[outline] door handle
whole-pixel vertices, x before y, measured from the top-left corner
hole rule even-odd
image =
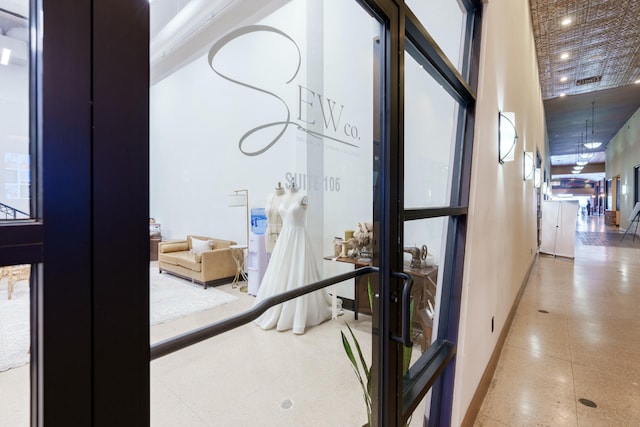
[[[411,292],[413,284],[413,279],[409,274],[402,272],[391,272],[392,277],[399,278],[404,280],[402,295],[402,320],[401,325],[402,337],[392,336],[395,341],[402,343],[405,347],[413,347],[412,339],[410,332],[411,328],[411,315],[410,311],[411,299]]]

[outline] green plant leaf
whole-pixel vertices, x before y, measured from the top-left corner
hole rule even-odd
[[[373,298],[373,291],[372,291],[370,278],[368,278],[368,284],[367,288],[369,301],[370,307],[371,312],[373,313],[373,307],[374,303]]]
[[[367,384],[364,383],[362,375],[360,372],[360,368],[355,357],[351,346],[346,335],[341,330],[341,335],[344,349],[352,365],[352,367],[360,383],[367,412],[368,421],[370,424],[371,416],[371,406],[370,383],[370,370],[367,366],[361,351],[358,341],[349,325],[345,322],[349,330],[355,345],[359,354],[360,361],[361,361],[363,370],[367,379]]]
[[[343,346],[348,357],[351,362],[352,366],[357,377],[365,394],[365,401],[367,401],[366,392],[366,388],[357,362],[353,353],[352,348],[345,334],[341,331],[342,340],[343,342]]]
[[[358,341],[348,323],[345,323],[350,333],[355,344],[358,355],[366,378],[369,379],[370,377],[370,371],[365,360]]]
[[[353,352],[351,346],[346,337],[343,331],[341,331],[342,340],[343,346],[347,355],[353,366],[357,369],[357,363],[353,354]]]

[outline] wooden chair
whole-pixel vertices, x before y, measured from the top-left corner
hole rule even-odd
[[[6,277],[8,286],[7,290],[8,292],[8,300],[12,300],[12,295],[15,283],[19,281],[25,280],[29,280],[30,274],[31,266],[27,264],[21,265],[0,267],[0,281]]]

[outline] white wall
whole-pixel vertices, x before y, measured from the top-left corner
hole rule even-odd
[[[640,165],[640,108],[632,116],[622,127],[608,144],[606,150],[605,172],[607,180],[619,175],[621,188],[626,185],[627,190],[626,194],[620,194],[620,227],[626,229],[630,224],[629,218],[634,206],[634,167]]]
[[[544,159],[546,139],[543,108],[528,0],[489,0],[484,6],[479,82],[478,86],[469,211],[459,338],[456,366],[452,425],[460,425],[482,376],[525,276],[534,259],[536,250],[536,214],[535,191],[532,181],[523,181],[522,163],[523,151],[539,151]],[[498,111],[515,112],[518,137],[515,161],[502,165],[498,164]],[[495,330],[491,332],[491,318],[494,318]]]

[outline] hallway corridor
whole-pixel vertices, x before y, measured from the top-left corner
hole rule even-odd
[[[621,241],[624,230],[604,225],[604,216],[584,217],[578,218],[575,259],[539,255],[533,268],[500,357],[495,373],[474,426],[640,426],[640,239],[629,234]]]

